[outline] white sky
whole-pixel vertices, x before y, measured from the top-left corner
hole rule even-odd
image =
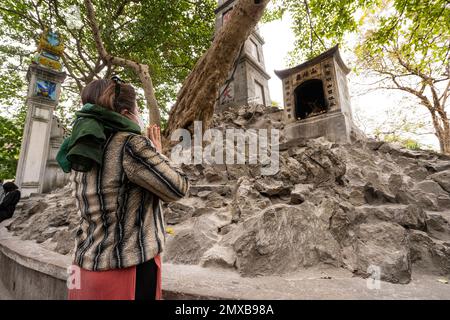
[[[373,126],[377,124],[385,122],[389,116],[385,113],[391,110],[398,110],[402,107],[405,107],[405,103],[411,106],[414,102],[408,101],[404,101],[405,95],[397,91],[391,90],[375,91],[364,93],[366,88],[359,83],[367,83],[367,79],[362,78],[351,71],[348,77],[350,94],[352,98],[351,103],[354,116],[362,120],[366,127],[360,129],[365,129],[366,133],[370,133]],[[274,70],[284,69],[288,67],[287,62],[288,52],[294,48],[294,34],[291,28],[293,21],[287,14],[282,19],[273,22],[260,25],[260,32],[266,42],[263,48],[267,71],[271,77],[269,84],[271,99],[283,106],[283,100],[282,83],[280,79],[274,74]],[[437,138],[432,134],[429,134],[412,137],[421,143],[437,149],[438,143]],[[411,108],[417,111],[410,119],[429,119],[430,115],[423,107]],[[340,50],[344,61],[350,68],[354,67],[351,63],[352,57],[352,53],[347,51],[341,47]],[[352,42],[356,40],[355,35],[347,37],[346,42]],[[431,126],[427,131],[432,132]]]

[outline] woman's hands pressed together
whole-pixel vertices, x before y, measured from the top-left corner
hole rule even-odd
[[[158,125],[154,124],[147,127],[147,137],[151,140],[155,147],[158,152],[162,152],[161,137],[160,132],[160,128]]]

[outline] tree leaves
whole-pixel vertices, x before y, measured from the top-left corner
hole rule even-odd
[[[136,1],[132,0],[98,0],[94,2],[106,48],[114,55],[138,61],[149,65],[155,87],[172,88],[168,90],[157,90],[156,94],[160,105],[167,109],[167,104],[175,99],[175,88],[184,80],[196,61],[210,44],[214,29],[214,10],[217,2],[213,0],[181,0],[177,1],[155,0]],[[64,86],[70,85],[73,92],[77,92],[88,82],[98,77],[109,76],[105,66],[96,72],[95,67],[99,65],[97,50],[89,29],[85,25],[85,9],[79,1],[69,0],[58,1],[54,0],[39,1],[33,0],[4,0],[0,6],[0,22],[2,22],[0,56],[4,55],[18,61],[20,57],[18,49],[24,46],[33,48],[44,26],[50,26],[62,34],[66,41],[66,55],[64,59],[69,75]],[[77,5],[84,27],[77,30],[72,27],[73,23],[67,23],[66,16],[74,10]],[[139,80],[132,72],[118,68],[109,71],[123,73],[123,78],[138,87],[140,86]],[[71,112],[79,108],[77,97],[73,94],[67,94],[65,98],[73,100]],[[25,78],[26,64],[21,62],[21,70],[16,71],[20,77]],[[17,96],[24,98],[21,91]],[[3,63],[0,68],[5,68]]]
[[[36,46],[36,42],[44,28],[48,26],[59,32],[65,40],[65,55],[63,59],[68,75],[63,85],[60,103],[55,111],[63,123],[69,124],[71,116],[80,106],[79,92],[85,84],[97,78],[110,77],[112,73],[121,73],[121,77],[139,89],[141,83],[134,73],[125,69],[105,66],[99,58],[91,32],[85,22],[85,9],[78,0],[2,0],[0,6],[0,44],[0,140],[0,149],[3,145],[5,150],[0,150],[0,174],[6,177],[13,178],[19,152],[25,115],[23,107],[27,94],[26,72]],[[179,0],[175,1],[159,0],[95,0],[94,4],[98,17],[105,46],[112,54],[141,62],[149,66],[158,101],[165,116],[170,103],[175,100],[177,90],[203,52],[209,47],[214,31],[214,10],[217,4],[215,0]],[[68,14],[73,14],[74,6],[78,7],[81,20],[75,23],[66,19]],[[140,98],[139,105],[144,109],[144,101]]]
[[[361,19],[356,19],[355,11],[360,10],[368,10],[381,0],[331,0],[327,1],[315,0],[273,0],[271,8],[265,16],[265,21],[270,21],[279,19],[285,14],[290,14],[294,21],[293,31],[296,37],[295,49],[290,53],[291,59],[290,64],[294,65],[313,57],[330,48],[336,44],[342,42],[344,35],[351,32],[357,31],[358,27],[361,23]]]
[[[283,13],[290,12],[295,23],[293,29],[296,36],[296,48],[291,54],[291,65],[296,65],[343,41],[345,36],[352,34],[356,39],[356,45],[352,49],[357,58],[356,70],[371,75],[375,74],[384,79],[381,88],[401,90],[404,94],[413,98],[430,111],[433,124],[443,152],[450,153],[450,123],[446,112],[450,87],[450,6],[447,0],[331,0],[327,1],[313,0],[273,0],[274,11],[268,18],[277,18]]]
[[[14,178],[18,161],[21,143],[26,112],[23,107],[15,119],[10,119],[0,116],[0,179],[10,179]]]

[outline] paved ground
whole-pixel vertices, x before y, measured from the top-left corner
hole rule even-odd
[[[0,300],[11,300],[12,298],[10,294],[7,289],[6,289],[1,281],[0,282]]]
[[[197,298],[201,296],[208,298],[220,297],[227,299],[362,299],[366,300],[379,299],[425,299],[450,300],[450,284],[443,283],[438,280],[447,278],[433,275],[414,274],[413,279],[409,284],[405,285],[380,282],[377,289],[365,279],[353,277],[351,273],[343,269],[307,269],[288,276],[278,277],[274,276],[266,277],[244,278],[233,272],[206,269],[196,266],[170,265],[163,265],[163,288],[172,293],[180,292],[173,298],[179,298],[184,295],[188,298]],[[171,298],[170,293],[166,298]]]
[[[446,278],[429,274],[413,274],[412,281],[406,285],[394,284],[380,281],[378,288],[366,280],[359,277],[354,277],[348,270],[333,268],[308,268],[285,276],[274,276],[242,277],[236,272],[229,270],[209,268],[203,268],[199,266],[179,265],[163,263],[163,288],[166,299],[260,299],[443,299],[450,300],[450,285],[439,281]],[[58,275],[58,279],[63,279],[67,274],[67,267],[70,263],[71,258],[45,250],[38,245],[27,241],[15,240],[11,235],[4,232],[2,237],[2,228],[0,227],[0,242],[2,246],[7,246],[9,253],[16,252],[15,261],[21,261],[27,267],[47,274]],[[11,299],[11,296],[0,281],[0,299]],[[4,274],[0,268],[0,276]]]
[[[441,283],[438,279],[445,279],[445,277],[415,274],[411,283],[404,285],[381,282],[379,288],[370,289],[367,284],[367,280],[356,277],[352,277],[350,273],[344,270],[334,269],[309,269],[283,277],[266,277],[244,278],[234,272],[207,269],[196,266],[189,266],[165,264],[163,268],[163,286],[165,290],[165,299],[263,299],[346,299],[363,299],[367,300],[378,299],[439,299],[450,300],[450,284]],[[8,300],[13,299],[0,281],[0,300]]]

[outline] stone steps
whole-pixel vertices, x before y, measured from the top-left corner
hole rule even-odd
[[[450,210],[445,210],[443,211],[425,211],[426,214],[430,216],[439,216],[446,220],[449,224],[450,222]]]
[[[405,227],[424,231],[434,240],[438,243],[445,242],[450,242],[450,210],[438,211],[423,211],[411,205],[399,204],[390,204],[374,205],[364,205],[355,207],[356,212],[365,220],[370,221],[377,219],[383,221],[394,221]]]
[[[363,205],[354,208],[360,220],[373,221],[379,220],[380,221],[395,222],[406,228],[421,230],[426,230],[426,223],[427,217],[424,211],[419,207],[412,205],[389,203],[390,204],[374,205]]]
[[[198,194],[199,192],[206,191],[216,192],[221,195],[223,196],[227,196],[231,195],[233,187],[229,185],[215,184],[200,185],[196,184],[198,185],[191,185],[189,189],[189,194],[190,196],[194,195],[194,196]]]
[[[450,242],[450,210],[442,211],[438,212],[434,211],[426,211],[427,219],[426,224],[427,222],[427,233],[434,239],[446,242]]]

